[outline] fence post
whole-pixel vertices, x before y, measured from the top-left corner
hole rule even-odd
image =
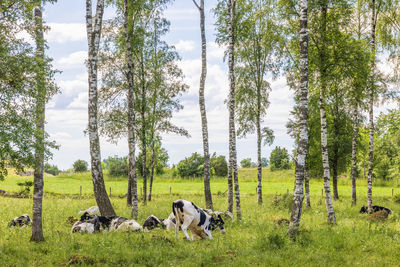
[[[82,186],[80,186],[80,196],[82,196]]]

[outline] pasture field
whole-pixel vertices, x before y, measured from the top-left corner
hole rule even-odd
[[[290,197],[284,198],[287,188],[292,194],[293,186],[293,171],[266,172],[263,186],[264,202],[262,206],[257,206],[255,171],[241,169],[239,174],[242,178],[240,183],[243,220],[239,222],[235,220],[226,222],[227,233],[223,235],[217,231],[213,233],[214,240],[199,240],[192,242],[183,239],[183,232],[177,240],[173,231],[157,230],[147,233],[132,233],[112,232],[92,234],[70,234],[71,224],[66,221],[69,216],[78,217],[78,211],[95,205],[95,201],[91,194],[91,182],[89,173],[78,175],[45,177],[45,190],[48,194],[44,197],[43,210],[45,242],[37,244],[29,242],[31,228],[7,228],[8,220],[24,213],[32,214],[32,198],[20,198],[0,197],[0,266],[66,266],[71,264],[101,266],[246,266],[301,266],[306,264],[313,266],[398,266],[400,257],[400,205],[392,199],[392,189],[400,192],[393,184],[373,186],[374,204],[390,207],[394,211],[385,222],[371,220],[368,215],[359,214],[360,206],[366,203],[366,183],[362,180],[358,181],[358,205],[352,208],[350,198],[351,192],[350,181],[344,178],[339,181],[339,192],[341,199],[333,202],[338,225],[331,226],[326,223],[326,214],[324,201],[321,197],[322,180],[312,180],[311,185],[311,209],[304,208],[299,235],[295,243],[286,237],[287,225],[278,225],[277,220],[290,217]],[[153,200],[146,206],[139,205],[139,217],[138,222],[142,224],[148,215],[153,214],[160,218],[166,218],[171,211],[171,201],[181,198],[193,201],[199,206],[204,207],[203,189],[201,179],[170,179],[165,177],[156,177]],[[106,186],[112,188],[111,200],[118,215],[130,218],[130,210],[126,206],[126,199],[119,197],[126,192],[127,180],[122,178],[116,179],[106,178]],[[216,210],[225,210],[227,205],[226,194],[226,180],[221,178],[212,179],[213,200]],[[16,180],[29,180],[25,177],[21,178],[13,176],[0,183],[0,188],[14,193],[20,189],[16,184]],[[83,196],[79,197],[79,188],[82,184]],[[278,193],[280,197],[273,196]]]

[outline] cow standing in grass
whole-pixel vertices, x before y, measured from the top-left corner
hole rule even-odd
[[[208,237],[209,239],[213,239],[212,236],[211,231],[218,228],[222,233],[225,233],[224,222],[221,216],[219,214],[216,219],[209,215],[202,209],[198,207],[192,202],[184,200],[177,200],[173,202],[172,208],[176,221],[175,230],[177,238],[178,236],[179,227],[180,227],[188,240],[193,240],[197,236],[204,238]],[[193,238],[190,238],[187,232],[188,228],[191,233]]]

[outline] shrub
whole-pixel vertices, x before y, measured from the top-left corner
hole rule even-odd
[[[60,172],[60,171],[56,165],[52,165],[48,163],[47,162],[44,166],[44,172],[47,173],[51,174],[55,176],[59,174]]]
[[[115,156],[113,157],[109,157],[108,160],[107,158],[109,166],[108,164],[109,175],[114,177],[119,176],[128,176],[129,169],[127,157],[119,157]]]
[[[185,177],[199,177],[203,175],[203,167],[204,159],[201,155],[196,152],[197,153],[193,153],[190,157],[186,158],[178,163],[176,169],[177,169],[177,173],[180,177],[184,178]]]
[[[30,193],[30,189],[33,185],[33,181],[25,181],[23,182],[18,182],[17,185],[20,186],[21,189],[20,190],[18,193],[18,195],[28,195]]]
[[[246,158],[242,160],[241,159],[240,163],[243,169],[244,168],[248,168],[252,167],[252,165],[251,158]]]
[[[154,162],[155,170],[154,170],[156,174],[164,174],[164,169],[168,166],[167,162],[168,164],[169,157],[167,152],[166,149],[162,148],[160,144],[156,144],[155,147],[155,155]],[[140,152],[136,159],[136,165],[137,171],[139,175],[143,176],[143,167],[142,152]],[[152,152],[151,147],[147,147],[146,154],[147,152],[146,161],[146,170],[148,174],[150,173],[151,169],[151,162]]]
[[[284,148],[278,146],[271,152],[270,159],[271,171],[278,170],[286,169],[290,169],[291,168],[288,151]]]
[[[228,164],[224,155],[223,157],[222,155],[217,157],[215,152],[210,159],[211,170],[211,175],[222,176],[227,176],[228,172]],[[212,170],[214,170],[214,174],[212,171]]]
[[[88,170],[88,163],[86,161],[82,160],[78,160],[74,162],[73,165],[74,172],[84,172]]]

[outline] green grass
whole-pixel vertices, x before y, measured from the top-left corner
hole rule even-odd
[[[201,266],[205,265],[220,266],[232,265],[237,266],[300,266],[304,265],[321,266],[396,266],[400,255],[400,206],[391,198],[392,183],[373,187],[374,203],[392,208],[393,213],[386,222],[373,222],[366,216],[358,213],[360,206],[366,202],[366,183],[362,180],[358,181],[358,204],[355,208],[350,205],[351,188],[348,179],[340,179],[339,184],[340,200],[334,202],[337,221],[337,226],[331,226],[326,223],[326,212],[324,202],[321,198],[322,180],[312,180],[310,185],[312,209],[304,209],[298,240],[294,243],[286,237],[287,227],[276,224],[277,218],[289,218],[290,214],[287,203],[273,205],[273,194],[285,194],[288,188],[291,194],[293,187],[293,171],[265,172],[263,188],[265,204],[257,206],[255,170],[240,169],[243,221],[227,221],[225,236],[215,231],[213,241],[207,240],[191,242],[182,239],[183,233],[176,240],[174,232],[158,230],[148,233],[122,233],[70,234],[71,225],[66,222],[68,216],[77,216],[78,211],[94,205],[95,201],[91,195],[93,191],[89,173],[45,178],[45,191],[64,195],[61,197],[46,195],[43,202],[44,231],[46,242],[38,244],[28,242],[31,232],[31,228],[15,229],[6,228],[8,221],[14,217],[26,213],[31,215],[32,199],[20,199],[0,197],[0,261],[3,266],[65,266],[72,262],[83,265],[114,266]],[[140,215],[138,220],[141,224],[148,215],[152,214],[165,219],[171,211],[171,201],[180,198],[188,199],[204,207],[202,181],[198,179],[184,180],[157,176],[154,186],[154,199],[146,206],[139,205]],[[124,178],[113,179],[106,176],[106,188],[112,187],[112,203],[118,215],[129,217],[130,211],[126,206],[126,200],[116,196],[125,193],[128,181]],[[226,195],[221,195],[226,189],[226,179],[215,177],[212,181],[213,198],[216,210],[226,210]],[[13,192],[19,191],[16,181],[30,179],[13,176],[0,183],[0,188]],[[80,184],[86,197],[80,198],[71,194],[78,194]]]

